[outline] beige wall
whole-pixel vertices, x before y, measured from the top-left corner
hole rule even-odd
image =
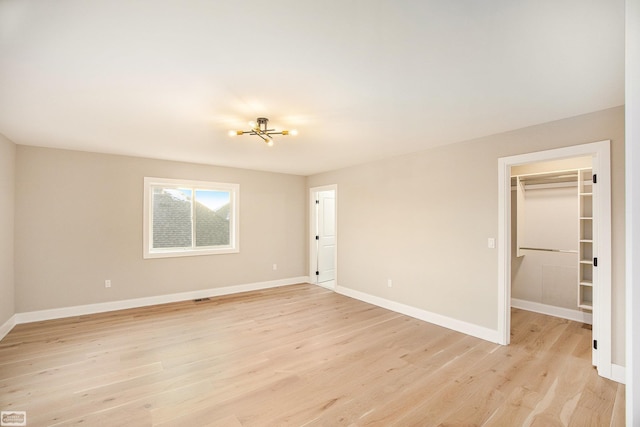
[[[14,190],[15,156],[16,149],[15,144],[0,134],[0,327],[15,314],[14,303]]]
[[[522,234],[517,237],[519,246],[550,249],[573,250],[575,253],[522,250],[522,256],[517,256],[517,245],[513,243],[518,228],[513,226],[518,220],[516,212],[516,192],[512,190],[512,247],[511,268],[511,297],[519,299],[578,311],[578,252],[579,247],[578,194],[577,186],[538,189],[529,189],[524,192],[523,201],[524,214],[520,219],[523,223],[520,229]]]
[[[492,329],[497,329],[498,279],[497,249],[487,249],[487,238],[498,235],[498,158],[513,155],[608,139],[612,140],[612,198],[613,314],[613,363],[624,364],[624,107],[611,109],[460,143],[309,177],[308,187],[332,184],[338,184],[338,285]],[[393,279],[393,288],[387,287],[387,279]]]
[[[139,158],[22,146],[18,146],[16,164],[15,279],[16,287],[15,312],[23,312],[145,297],[296,277],[306,276],[305,255],[305,178],[298,176]],[[240,254],[155,259],[143,259],[143,180],[144,176],[236,183],[240,184]],[[112,280],[112,288],[104,288],[104,279]],[[273,263],[278,265],[277,272],[272,269]]]

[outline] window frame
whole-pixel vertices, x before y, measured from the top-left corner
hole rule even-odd
[[[143,258],[147,259],[224,254],[239,253],[239,184],[177,179],[150,177],[144,177],[143,235]],[[192,247],[186,248],[153,248],[153,194],[152,187],[161,186],[166,188],[191,189],[193,193],[192,201],[192,213],[196,190],[223,191],[230,193],[229,226],[229,245],[199,248],[194,246],[196,242],[192,240]],[[192,233],[195,225],[192,214]]]

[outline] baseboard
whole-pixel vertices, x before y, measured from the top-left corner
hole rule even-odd
[[[316,285],[327,289],[332,291],[336,289],[336,284],[335,280],[332,280],[330,281],[318,283],[311,283]]]
[[[498,331],[487,328],[442,315],[372,295],[341,286],[337,285],[334,291],[340,294],[402,314],[440,326],[494,343],[499,343],[499,336]]]
[[[93,304],[19,313],[14,316],[15,320],[15,324],[19,324],[99,313],[176,302],[191,300],[199,298],[213,297],[238,293],[272,288],[302,283],[306,283],[309,279],[305,276],[291,278],[246,284],[165,295]]]
[[[311,283],[310,276],[302,276],[293,278],[239,285],[166,295],[62,308],[21,313],[16,313],[0,327],[0,341],[18,324],[98,313],[175,302],[190,300],[198,298],[213,297],[304,283]],[[499,339],[497,331],[403,304],[337,285],[334,292],[396,312],[488,341],[498,343]],[[564,318],[568,318],[557,314],[556,307],[516,299],[512,299],[512,306],[518,308]],[[626,382],[626,367],[612,363],[610,379],[623,384]],[[568,319],[590,324],[592,319],[581,319],[570,318]],[[548,306],[554,309],[545,311]]]
[[[4,324],[0,325],[0,341],[10,332],[17,323],[16,320],[16,316],[15,314],[7,320]]]
[[[623,366],[615,364],[611,364],[611,375],[610,379],[617,382],[622,384],[626,384],[626,368]]]
[[[568,309],[535,302],[512,298],[511,301],[511,307],[516,308],[565,319],[588,324],[592,324],[592,314],[577,310]]]

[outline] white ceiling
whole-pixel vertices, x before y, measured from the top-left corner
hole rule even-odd
[[[16,143],[177,160],[307,175],[617,106],[624,103],[624,0],[326,0],[322,1],[280,0],[199,0],[0,0],[0,132]],[[279,137],[271,149],[254,136],[227,137],[229,128],[247,129],[247,122],[259,116],[269,117],[271,127],[298,129],[298,137]]]

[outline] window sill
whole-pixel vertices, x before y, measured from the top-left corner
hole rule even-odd
[[[173,250],[150,252],[146,252],[142,255],[144,259],[166,258],[183,257],[192,256],[215,255],[224,254],[239,253],[239,248],[227,248],[208,249],[196,250],[191,249],[187,250]]]

